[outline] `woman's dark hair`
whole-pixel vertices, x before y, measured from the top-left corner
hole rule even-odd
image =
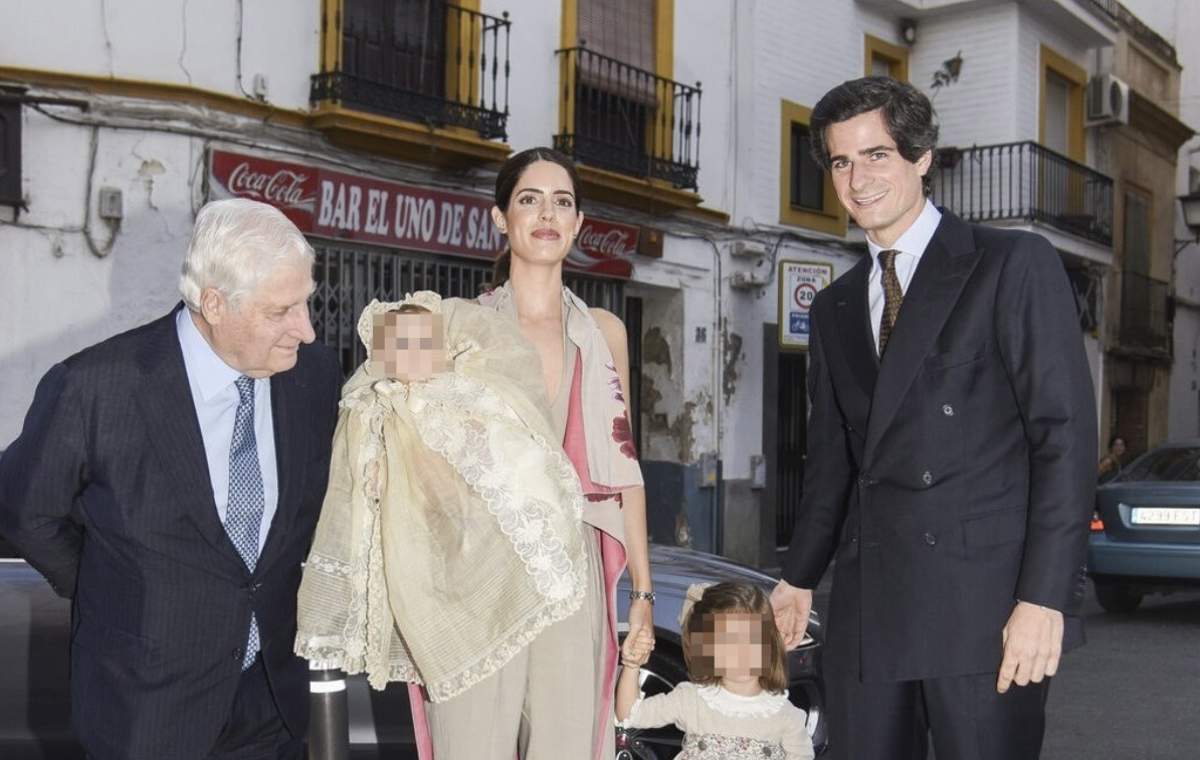
[[[518,182],[527,168],[535,162],[546,161],[559,165],[566,171],[571,181],[577,211],[582,209],[582,200],[579,193],[580,183],[579,176],[573,161],[563,153],[548,147],[535,147],[514,154],[506,161],[497,174],[494,193],[494,203],[503,213],[507,211]],[[501,285],[508,279],[512,252],[507,244],[496,260],[493,268],[492,281],[493,286]]]
[[[1125,442],[1124,436],[1119,434],[1115,434],[1110,437],[1108,444],[1108,448],[1110,451],[1118,439]]]
[[[741,613],[759,616],[762,622],[760,643],[763,648],[762,671],[759,675],[759,684],[766,691],[777,693],[783,692],[788,684],[784,643],[775,623],[773,609],[766,594],[758,587],[736,582],[721,582],[706,588],[699,601],[695,602],[682,624],[683,651],[689,678],[698,685],[718,685],[721,677],[715,672],[714,655],[704,644],[711,643],[716,632],[717,616],[728,613]]]
[[[827,171],[831,167],[831,158],[825,139],[825,132],[829,126],[875,110],[881,111],[887,131],[894,141],[900,154],[909,162],[914,163],[926,153],[936,148],[938,128],[933,119],[934,112],[930,100],[912,85],[885,76],[872,76],[847,81],[827,92],[813,109],[809,124],[811,150],[814,160]],[[925,187],[929,190],[929,174],[925,178]]]

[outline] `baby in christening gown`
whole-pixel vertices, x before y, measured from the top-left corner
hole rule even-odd
[[[806,714],[787,700],[784,649],[767,596],[758,588],[742,584],[722,583],[706,587],[697,585],[689,589],[682,622],[685,659],[691,681],[679,684],[667,694],[642,699],[640,695],[638,669],[647,661],[652,645],[648,636],[629,638],[622,648],[622,672],[618,682],[616,704],[618,721],[624,729],[652,728],[673,724],[686,733],[678,760],[807,760],[814,757],[812,742],[806,730]]]
[[[421,291],[398,303],[371,302],[357,325],[370,357],[344,385],[326,498],[299,591],[296,654],[353,673],[364,672],[377,690],[396,680],[419,685],[433,702],[449,700],[496,672],[542,630],[580,609],[586,581],[581,518],[584,500],[576,472],[564,453],[545,398],[536,348],[522,340],[514,322],[497,318],[494,309]]]

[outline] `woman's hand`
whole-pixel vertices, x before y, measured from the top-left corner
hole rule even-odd
[[[648,640],[650,650],[654,648],[654,637],[653,604],[647,599],[636,599],[631,601],[628,616],[629,631],[627,641],[634,639],[640,632],[644,633]]]

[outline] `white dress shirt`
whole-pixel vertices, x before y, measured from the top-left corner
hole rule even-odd
[[[879,334],[885,299],[882,283],[882,271],[878,254],[884,250],[896,250],[895,268],[902,294],[906,294],[910,283],[921,257],[933,236],[941,219],[941,214],[927,198],[925,205],[919,216],[891,247],[886,249],[876,244],[868,234],[867,241],[872,262],[868,280],[868,293],[871,327],[877,354],[879,349]]]
[[[226,364],[213,350],[194,323],[189,309],[185,306],[177,314],[176,325],[194,405],[202,436],[214,498],[219,519],[224,524],[228,504],[229,486],[229,457],[239,397],[235,382],[243,374]],[[254,429],[264,492],[264,511],[259,532],[259,551],[263,548],[278,504],[278,481],[269,378],[259,378],[254,380]]]

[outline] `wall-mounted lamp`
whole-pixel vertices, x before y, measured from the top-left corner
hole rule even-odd
[[[1175,256],[1190,244],[1200,243],[1200,190],[1178,197],[1183,213],[1185,224],[1193,234],[1193,239],[1176,239]]]
[[[901,38],[909,45],[913,45],[916,41],[916,36],[917,24],[914,19],[906,18],[900,20],[900,30]]]

